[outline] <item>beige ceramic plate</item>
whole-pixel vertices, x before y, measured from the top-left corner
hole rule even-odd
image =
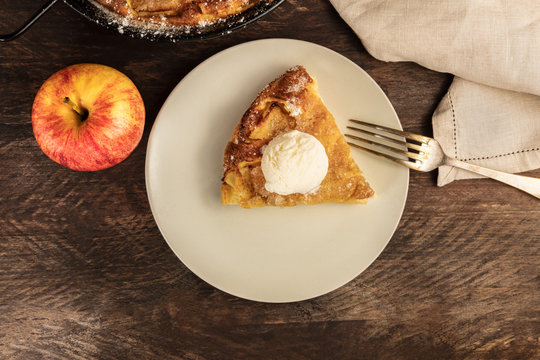
[[[354,150],[355,158],[377,195],[366,205],[330,204],[284,208],[271,207],[248,210],[233,206],[224,206],[220,202],[223,150],[242,114],[265,85],[294,65],[303,65],[318,81],[321,95],[343,132],[348,118],[357,118],[401,129],[397,115],[385,95],[369,75],[348,59],[329,49],[307,42],[284,39],[268,39],[243,44],[223,51],[199,65],[178,84],[163,106],[153,126],[148,145],[146,164],[146,184],[151,208],[159,228],[171,248],[184,264],[202,279],[225,292],[247,299],[269,302],[289,302],[307,299],[330,292],[355,278],[377,258],[393,235],[402,213],[407,195],[409,173],[407,169]]]

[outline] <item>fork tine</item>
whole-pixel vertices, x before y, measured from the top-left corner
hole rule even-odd
[[[347,142],[349,145],[367,152],[374,155],[385,158],[394,162],[412,169],[418,170],[418,165],[415,163],[411,161],[405,160],[392,156],[383,153],[377,152],[357,144],[351,142]]]
[[[389,133],[400,136],[417,141],[422,143],[426,143],[431,139],[421,135],[416,134],[387,127],[381,125],[377,125],[354,119],[350,119],[350,121],[372,129],[375,129],[388,132]]]
[[[348,129],[364,134],[378,138],[379,138],[397,145],[402,146],[407,146],[407,148],[413,149],[419,151],[419,152],[424,150],[422,146],[404,141],[402,140],[398,140],[385,135],[370,131],[350,126],[347,126]]]
[[[387,150],[397,155],[403,155],[409,158],[411,158],[415,160],[421,160],[422,158],[421,154],[411,152],[400,149],[390,146],[376,142],[372,141],[349,134],[345,134],[345,136],[358,141]],[[407,145],[403,142],[400,142],[400,145]]]

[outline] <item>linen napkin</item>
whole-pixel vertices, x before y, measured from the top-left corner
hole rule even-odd
[[[432,117],[434,135],[447,154],[464,161],[507,172],[522,172],[540,167],[540,0],[397,0],[393,1],[375,0],[330,0],[339,13],[359,37],[370,54],[383,61],[412,61],[433,70],[455,74],[454,80]],[[439,169],[438,185],[442,186],[456,179],[481,177],[467,171],[446,166]]]

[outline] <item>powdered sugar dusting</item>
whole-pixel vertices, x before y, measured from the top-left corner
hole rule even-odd
[[[163,15],[157,15],[144,21],[131,15],[123,16],[111,10],[94,0],[89,0],[89,3],[96,7],[99,15],[93,19],[102,25],[115,28],[121,34],[126,34],[135,37],[145,38],[153,40],[159,39],[163,39],[174,42],[184,39],[228,34],[232,32],[231,28],[241,27],[243,23],[247,23],[252,19],[233,15],[231,17],[215,19],[215,21],[203,20],[199,21],[196,25],[173,25],[167,22],[168,18]],[[255,18],[268,7],[268,2],[261,0],[263,6],[254,8],[250,15]],[[106,4],[111,4],[112,0],[105,0]]]
[[[285,107],[289,114],[294,117],[298,116],[302,114],[302,109],[300,106],[296,105],[296,98],[292,98],[290,101],[286,101],[285,103]]]
[[[298,64],[287,71],[290,76],[285,88],[284,91],[286,95],[287,99],[284,104],[285,108],[289,112],[291,116],[295,117],[302,114],[302,108],[299,104],[299,97],[306,87],[310,80],[309,76]]]

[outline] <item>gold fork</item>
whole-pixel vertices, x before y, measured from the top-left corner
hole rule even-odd
[[[540,178],[535,178],[511,174],[482,167],[461,161],[446,155],[438,142],[432,138],[382,126],[351,119],[350,121],[363,127],[346,126],[360,136],[345,134],[349,139],[355,140],[347,143],[350,145],[370,153],[393,161],[397,163],[415,170],[429,172],[443,165],[458,167],[499,181],[524,191],[540,199]],[[369,145],[369,148],[358,143]]]

